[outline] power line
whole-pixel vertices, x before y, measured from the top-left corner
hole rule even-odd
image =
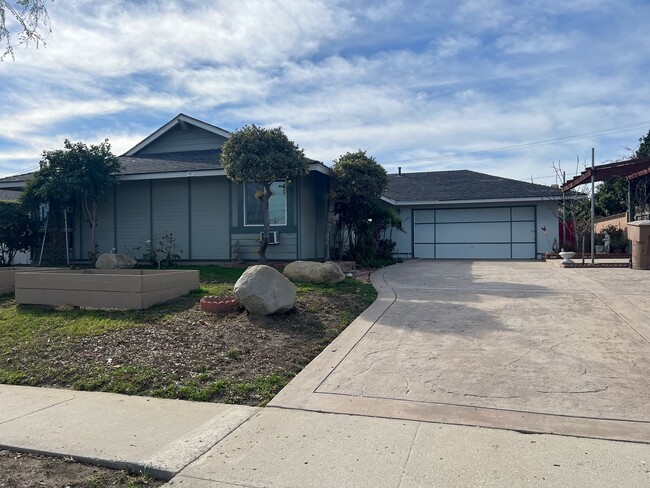
[[[388,164],[412,162],[427,161],[438,161],[448,159],[454,159],[460,157],[481,155],[486,154],[535,147],[552,144],[559,142],[576,140],[584,138],[610,134],[632,130],[645,127],[650,125],[650,121],[643,121],[627,126],[621,126],[600,131],[569,136],[533,142],[530,142],[496,148],[460,153],[454,153],[446,155],[390,161],[385,161],[381,164]]]

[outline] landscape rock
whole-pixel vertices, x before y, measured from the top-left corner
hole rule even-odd
[[[265,265],[256,265],[248,268],[237,281],[234,287],[234,295],[249,313],[259,315],[270,315],[274,313],[290,311],[294,306],[296,297],[296,287],[276,269]]]
[[[95,264],[95,268],[100,269],[128,269],[135,268],[135,265],[139,263],[130,256],[125,254],[105,253],[107,254],[102,254],[97,258],[97,262]]]
[[[134,268],[138,261],[127,255],[111,253],[107,253],[99,256],[95,264],[95,268],[100,269],[130,269]]]
[[[284,276],[293,281],[314,282],[312,283],[334,284],[343,281],[346,277],[337,263],[330,261],[323,263],[311,261],[295,261],[290,263],[285,267],[283,272]]]

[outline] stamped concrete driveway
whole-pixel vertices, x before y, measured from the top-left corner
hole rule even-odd
[[[372,278],[380,293],[378,300],[272,401],[271,406],[397,418],[634,441],[650,443],[650,272],[621,269],[564,269],[552,263],[535,262],[451,261],[425,261],[417,260],[380,270]]]

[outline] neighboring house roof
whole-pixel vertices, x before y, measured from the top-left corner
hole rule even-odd
[[[0,201],[4,201],[13,202],[18,201],[20,195],[20,191],[0,190]]]
[[[561,191],[557,188],[510,179],[467,170],[424,172],[393,174],[389,175],[389,185],[383,199],[393,204],[424,204],[428,203],[515,200],[547,200],[561,197]]]

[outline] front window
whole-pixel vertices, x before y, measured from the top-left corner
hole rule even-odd
[[[262,226],[264,223],[263,206],[261,199],[257,198],[256,194],[263,191],[263,185],[256,183],[244,183],[245,199],[245,220],[244,224],[248,226]],[[269,211],[270,225],[274,226],[287,225],[287,209],[286,186],[285,180],[272,183],[271,188],[272,194],[269,200]]]

